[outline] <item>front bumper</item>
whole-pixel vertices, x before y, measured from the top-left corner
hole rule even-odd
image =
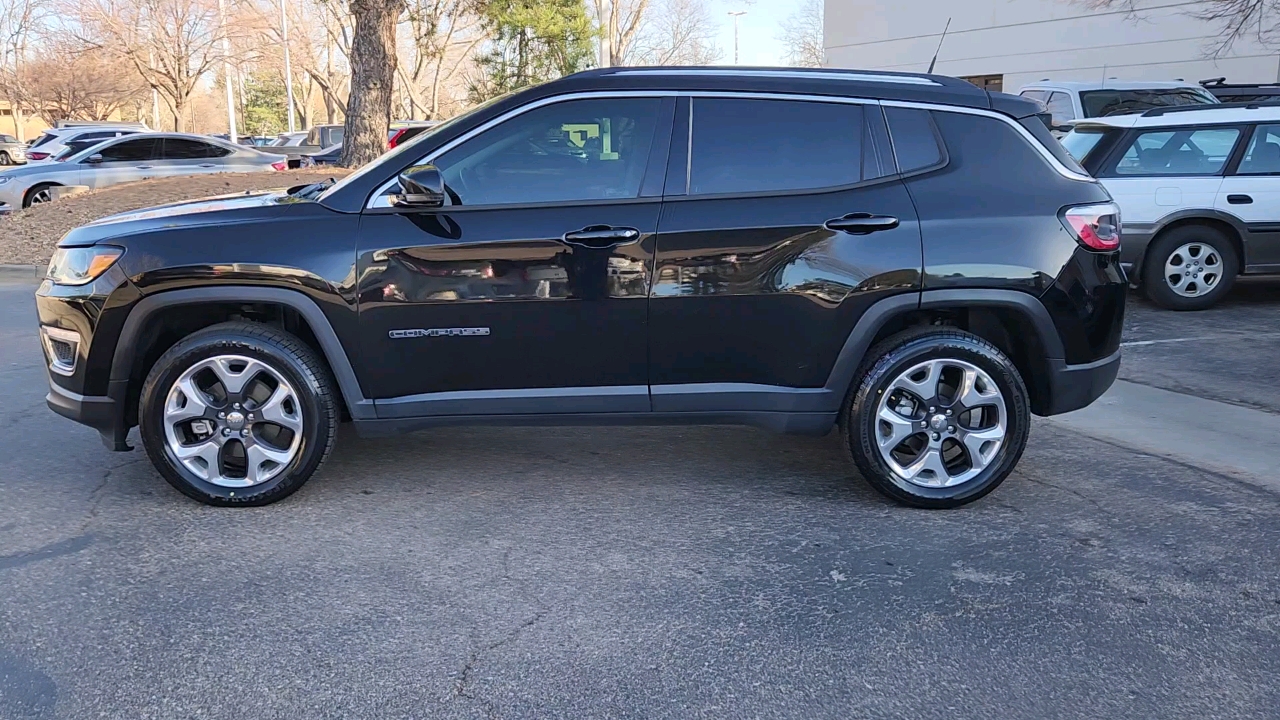
[[[114,399],[109,397],[80,395],[60,386],[49,378],[50,390],[46,397],[46,402],[50,409],[59,415],[98,430],[109,449],[117,449],[115,439],[120,421],[119,407]]]
[[[1043,415],[1056,415],[1084,408],[1092,403],[1110,388],[1117,376],[1121,361],[1121,352],[1118,350],[1112,355],[1091,363],[1071,365],[1060,359],[1050,359],[1049,379],[1051,395],[1050,404]]]

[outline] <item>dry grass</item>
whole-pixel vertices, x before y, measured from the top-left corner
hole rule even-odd
[[[346,175],[347,170],[336,168],[264,173],[220,174],[158,179],[118,185],[22,210],[0,219],[0,264],[47,264],[59,239],[71,229],[108,215],[159,205],[211,196],[286,187]]]

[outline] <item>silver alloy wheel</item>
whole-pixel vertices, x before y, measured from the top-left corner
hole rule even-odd
[[[52,196],[50,192],[46,187],[32,194],[30,201],[31,205],[52,202]]]
[[[200,361],[182,373],[172,386],[165,400],[163,422],[167,442],[174,457],[198,477],[215,485],[232,488],[248,487],[264,483],[277,475],[291,463],[299,451],[304,424],[298,393],[283,375],[265,363],[245,356],[221,355]]]
[[[1003,445],[1007,429],[1008,417],[1002,392],[987,372],[970,363],[954,359],[936,359],[919,363],[899,374],[881,395],[876,417],[876,441],[882,458],[896,476],[922,487],[936,488],[955,486],[973,479],[993,461]]]
[[[1223,267],[1222,259],[1219,253],[1213,246],[1199,242],[1191,242],[1182,245],[1172,252],[1165,264],[1164,278],[1171,290],[1183,297],[1198,297],[1212,291],[1221,280]]]
[[[12,160],[7,152],[0,152],[0,165],[4,165],[6,166],[12,164]]]

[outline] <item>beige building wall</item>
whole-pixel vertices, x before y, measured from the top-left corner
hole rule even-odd
[[[32,141],[51,125],[41,117],[24,114],[21,132],[18,126],[17,119],[14,115],[10,104],[5,101],[0,101],[0,133],[10,134],[24,141]]]
[[[1280,81],[1280,54],[1250,38],[1236,44],[1224,58],[1209,58],[1216,28],[1184,14],[1191,4],[1140,0],[1137,19],[1121,11],[1098,11],[1068,0],[912,0],[886,1],[825,0],[825,45],[827,65],[837,67],[922,72],[927,69],[949,16],[951,23],[934,72],[955,76],[1003,76],[1003,90],[1015,93],[1023,84],[1043,79],[1086,81],[1113,77],[1124,80],[1200,80],[1222,76],[1234,83]]]

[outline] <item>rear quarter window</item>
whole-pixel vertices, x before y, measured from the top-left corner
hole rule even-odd
[[[899,171],[903,173],[908,173],[941,165],[945,159],[945,154],[929,111],[909,108],[887,107],[884,110]]]

